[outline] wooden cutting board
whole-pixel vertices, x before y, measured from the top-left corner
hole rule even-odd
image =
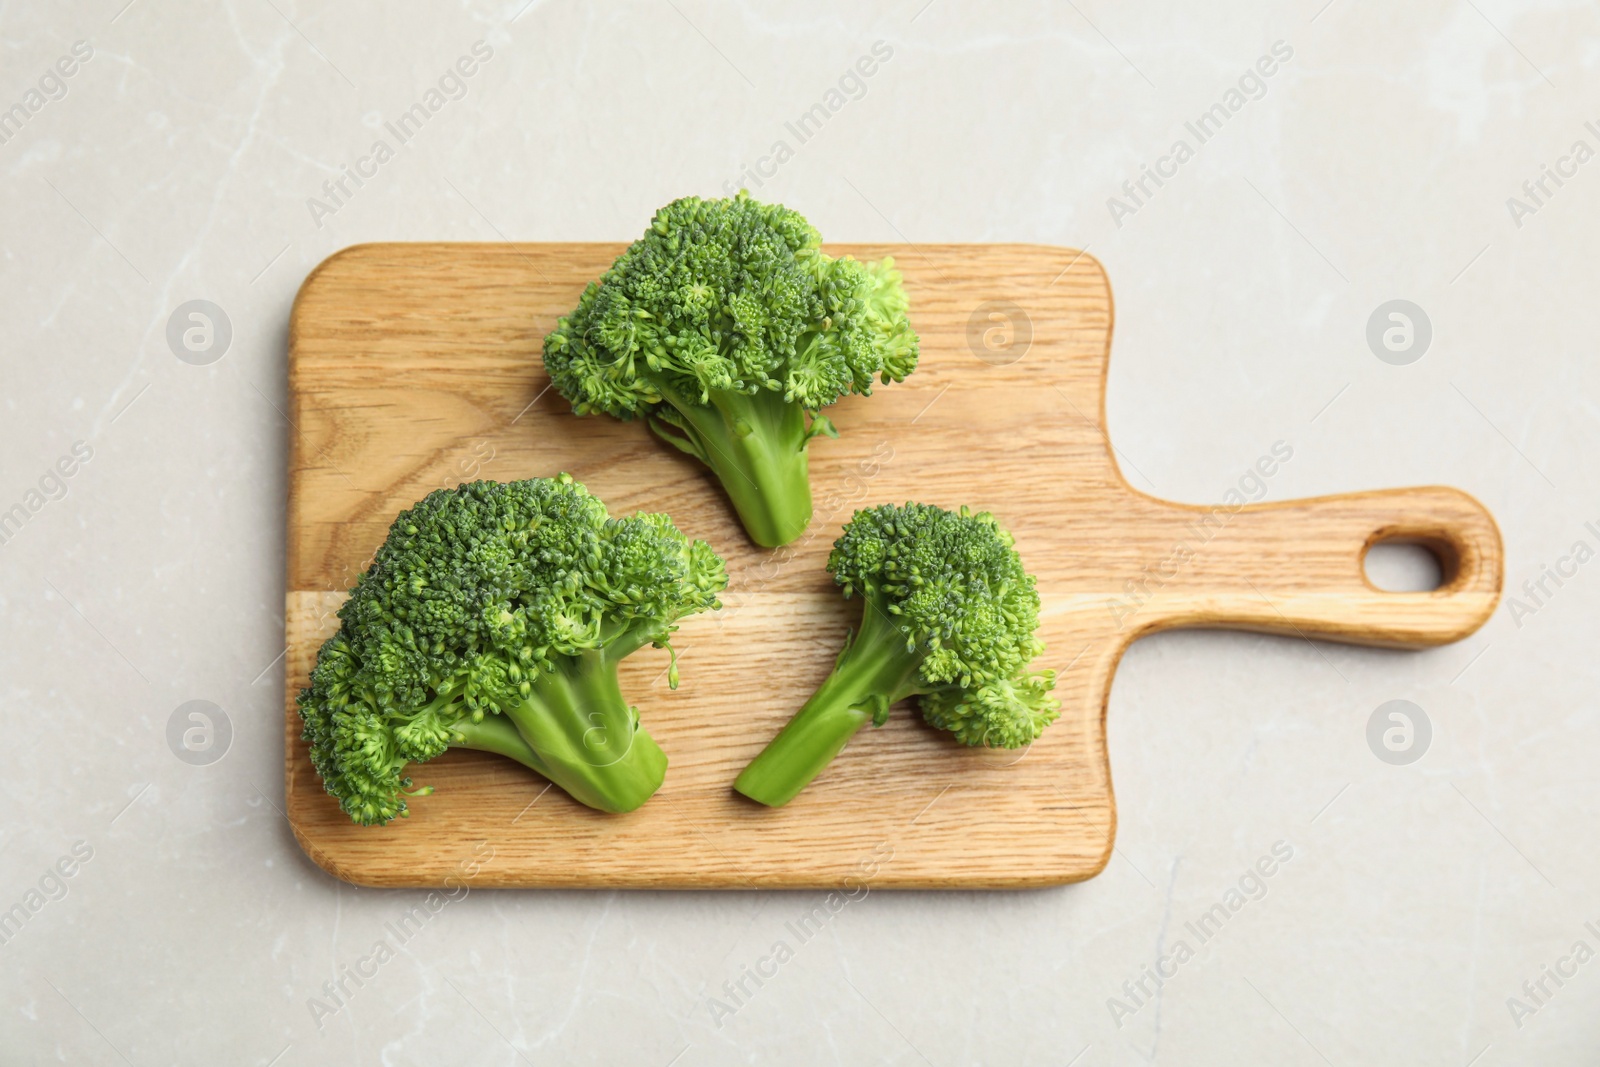
[[[905,382],[828,409],[842,436],[812,443],[816,517],[805,539],[773,554],[751,546],[708,472],[634,423],[574,417],[541,368],[541,339],[624,247],[616,244],[378,244],[352,247],[321,263],[300,289],[289,338],[290,451],[286,623],[286,796],[288,817],[304,850],[327,871],[359,885],[435,886],[470,873],[473,885],[681,887],[1023,887],[1082,880],[1102,870],[1111,852],[1116,820],[1104,733],[1107,696],[1120,655],[1136,636],[1178,626],[1229,627],[1405,648],[1460,640],[1491,616],[1502,585],[1501,541],[1493,519],[1475,499],[1452,488],[1426,487],[1249,506],[1192,507],[1138,493],[1121,476],[1105,430],[1104,393],[1113,311],[1107,276],[1094,258],[1063,248],[1012,245],[831,247],[865,259],[893,255],[903,271],[922,345],[921,368]],[[663,789],[639,811],[618,817],[587,810],[512,761],[455,751],[416,770],[437,793],[413,802],[411,817],[382,828],[355,827],[324,792],[309,760],[294,702],[348,588],[367,564],[395,515],[431,490],[478,478],[505,480],[569,472],[618,512],[667,511],[688,535],[709,540],[726,558],[731,581],[721,613],[689,619],[678,634],[682,687],[666,686],[667,653],[646,648],[624,663],[622,684],[671,762]],[[840,599],[823,567],[830,545],[856,506],[913,500],[991,510],[1010,528],[1043,596],[1044,667],[1057,669],[1064,714],[1027,752],[963,749],[901,707],[885,727],[860,733],[838,760],[787,808],[764,809],[731,792],[732,780],[825,676],[860,606]],[[1388,538],[1423,540],[1443,561],[1446,584],[1429,593],[1382,593],[1364,579],[1365,547]]]

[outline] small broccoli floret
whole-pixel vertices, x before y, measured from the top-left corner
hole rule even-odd
[[[857,511],[835,544],[827,566],[846,597],[861,596],[863,616],[822,686],[736,780],[735,790],[770,807],[787,803],[833,760],[855,733],[867,724],[883,725],[892,703],[917,695],[924,719],[966,745],[1017,748],[1030,744],[1059,714],[1059,702],[1053,698],[1054,672],[1028,673],[1029,664],[1044,648],[1036,636],[1040,604],[1033,577],[1025,572],[1011,536],[989,513],[951,512],[935,506],[913,503]]]
[[[524,763],[588,806],[611,812],[632,811],[652,795],[663,780],[667,760],[620,692],[616,664],[645,644],[666,648],[680,618],[720,606],[717,596],[727,584],[723,562],[705,542],[688,540],[663,514],[610,519],[603,504],[565,473],[557,478],[501,483],[482,481],[434,492],[395,520],[385,542],[339,612],[342,628],[322,646],[308,686],[297,700],[313,762],[328,791],[357,824],[381,824],[407,814],[407,798],[432,791],[415,790],[406,769],[456,747],[494,752]]]
[[[806,452],[811,437],[837,432],[819,410],[850,394],[870,395],[874,381],[899,382],[916,368],[919,342],[907,318],[908,301],[892,259],[869,263],[822,254],[819,235],[801,215],[782,206],[759,203],[743,193],[732,199],[681,198],[657,211],[647,232],[583,293],[576,308],[545,339],[544,362],[553,383],[580,416],[601,413],[625,420],[644,418],[661,438],[705,463],[718,476],[753,541],[768,548],[785,544],[802,534],[813,514]]]

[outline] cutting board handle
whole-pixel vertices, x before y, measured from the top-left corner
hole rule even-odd
[[[1498,603],[1503,582],[1503,547],[1498,527],[1488,510],[1471,495],[1453,488],[1433,486],[1321,497],[1237,508],[1173,507],[1184,514],[1182,529],[1196,543],[1170,583],[1171,595],[1153,597],[1157,627],[1209,626],[1328,638],[1352,643],[1407,648],[1432,646],[1463,639],[1486,622]],[[1363,569],[1367,549],[1382,541],[1414,542],[1425,547],[1438,558],[1443,582],[1427,592],[1389,592],[1372,585]]]

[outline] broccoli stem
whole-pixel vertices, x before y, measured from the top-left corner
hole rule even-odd
[[[451,746],[492,753],[512,759],[549,778],[547,765],[537,755],[506,716],[490,713],[479,722],[464,718],[453,726],[458,739],[451,740]]]
[[[636,714],[623,698],[617,678],[616,659],[601,651],[591,649],[576,656],[558,657],[555,671],[538,671],[530,678],[531,692],[522,703],[502,710],[543,766],[535,768],[579,802],[602,811],[625,812],[638,808],[661,786],[668,760],[654,740],[639,724]]]
[[[860,729],[869,723],[882,724],[889,705],[916,692],[916,672],[923,658],[920,650],[907,647],[907,638],[870,596],[866,601],[861,628],[840,655],[831,673],[808,701],[738,777],[733,788],[747,797],[774,808],[790,801],[830,763]]]
[[[680,418],[670,420],[672,433],[655,428],[668,441],[699,457],[717,475],[751,539],[761,546],[771,548],[785,545],[801,535],[811,520],[813,509],[808,467],[808,430],[806,413],[800,405],[785,401],[782,392],[764,389],[755,394],[711,390],[708,404],[698,404],[664,390],[664,398]],[[696,447],[688,448],[674,438],[680,432]]]

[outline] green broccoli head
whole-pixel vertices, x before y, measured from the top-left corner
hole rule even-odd
[[[645,418],[662,438],[707,464],[718,475],[755,541],[770,546],[786,543],[803,531],[811,512],[805,453],[811,437],[834,430],[817,412],[848,394],[870,395],[874,382],[903,381],[916,367],[919,343],[907,316],[908,300],[891,259],[870,263],[822,254],[819,234],[801,215],[780,205],[762,204],[743,194],[731,199],[682,198],[657,211],[649,229],[581,296],[577,307],[545,338],[544,361],[553,383],[579,415],[603,413],[622,419]]]
[[[983,682],[1010,678],[1043,650],[1036,633],[1040,603],[1033,577],[1025,572],[1012,537],[989,513],[952,512],[935,506],[911,503],[901,507],[885,505],[857,512],[834,546],[827,566],[847,598],[859,593],[888,615],[910,646],[923,650],[919,673],[923,686],[970,688]]]
[[[298,703],[314,764],[329,791],[356,823],[379,824],[407,814],[408,764],[426,762],[452,746],[487,749],[524,761],[591,806],[620,811],[643,802],[658,784],[657,749],[619,694],[615,663],[644,644],[666,646],[680,618],[716,607],[727,580],[722,561],[706,543],[688,539],[662,514],[610,519],[603,504],[565,473],[558,478],[499,483],[482,481],[434,492],[395,520],[387,539],[339,612],[341,630],[326,642]]]
[[[861,597],[864,615],[827,680],[773,742],[742,773],[735,788],[756,800],[773,805],[785,804],[834,758],[855,732],[870,722],[881,726],[893,702],[917,695],[924,719],[966,745],[1014,748],[1030,745],[1059,714],[1052,671],[1030,673],[1028,667],[1044,648],[1037,636],[1040,602],[1033,577],[1025,571],[1011,535],[989,514],[911,503],[901,507],[886,505],[857,512],[836,542],[827,565],[846,597]]]

